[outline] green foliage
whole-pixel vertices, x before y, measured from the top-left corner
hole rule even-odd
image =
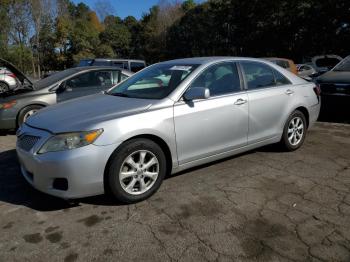
[[[105,18],[101,22],[93,9],[83,3],[75,4],[70,0],[0,0],[0,56],[11,61],[26,71],[42,70],[58,70],[70,67],[82,58],[105,57],[134,58],[145,59],[151,63],[173,58],[196,56],[226,55],[263,57],[272,56],[291,58],[299,62],[304,58],[320,54],[333,53],[344,56],[349,54],[350,32],[350,0],[253,0],[249,1],[235,0],[211,0],[198,4],[193,0],[187,0],[180,2],[169,0],[161,0],[158,5],[154,6],[138,20],[131,16],[122,19],[113,15],[101,16]],[[45,3],[54,3],[53,12],[48,11]],[[110,14],[109,10],[103,10],[101,4],[98,13]],[[34,22],[35,14],[40,14],[39,10],[44,14]],[[43,3],[42,9],[36,5],[33,9],[33,3]],[[32,10],[28,10],[28,3],[32,3]]]

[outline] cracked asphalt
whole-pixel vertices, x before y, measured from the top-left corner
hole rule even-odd
[[[0,261],[208,261],[350,261],[350,125],[342,124],[317,123],[308,133],[305,143],[299,151],[288,153],[279,152],[275,147],[266,147],[179,174],[165,180],[158,193],[148,200],[134,205],[121,205],[104,196],[82,199],[77,203],[70,203],[38,192],[30,187],[21,176],[14,149],[15,136],[0,137]]]

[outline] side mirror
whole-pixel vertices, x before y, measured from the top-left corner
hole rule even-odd
[[[210,91],[208,88],[202,87],[193,87],[189,89],[184,93],[184,96],[183,96],[186,101],[189,101],[197,99],[208,99],[210,96]]]

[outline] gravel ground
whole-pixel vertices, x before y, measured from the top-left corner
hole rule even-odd
[[[15,136],[0,136],[0,261],[208,261],[350,261],[350,125],[340,124],[317,123],[308,133],[304,146],[296,152],[286,153],[280,152],[273,147],[267,147],[185,172],[165,180],[159,192],[148,200],[134,205],[120,205],[106,196],[82,199],[73,204],[38,192],[30,187],[21,176],[14,148]]]

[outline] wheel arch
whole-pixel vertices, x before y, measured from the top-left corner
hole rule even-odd
[[[16,117],[16,126],[18,129],[18,124],[19,116],[24,109],[30,106],[36,106],[45,107],[49,105],[41,102],[35,102],[33,103],[27,104],[23,106],[21,106],[21,107],[18,111]]]
[[[171,151],[169,146],[165,141],[164,139],[159,136],[152,134],[140,134],[131,137],[123,141],[113,152],[108,159],[108,160],[105,166],[104,173],[104,180],[103,178],[104,184],[104,188],[105,192],[109,192],[108,181],[108,170],[114,156],[118,150],[124,143],[134,139],[138,139],[142,138],[144,139],[148,139],[154,142],[161,147],[165,155],[167,167],[167,174],[165,175],[169,175],[171,173],[173,165],[172,160],[172,156]]]
[[[297,110],[303,113],[305,117],[306,121],[307,129],[309,126],[309,121],[310,121],[309,117],[310,117],[308,109],[304,106],[300,106],[296,108],[293,112]]]

